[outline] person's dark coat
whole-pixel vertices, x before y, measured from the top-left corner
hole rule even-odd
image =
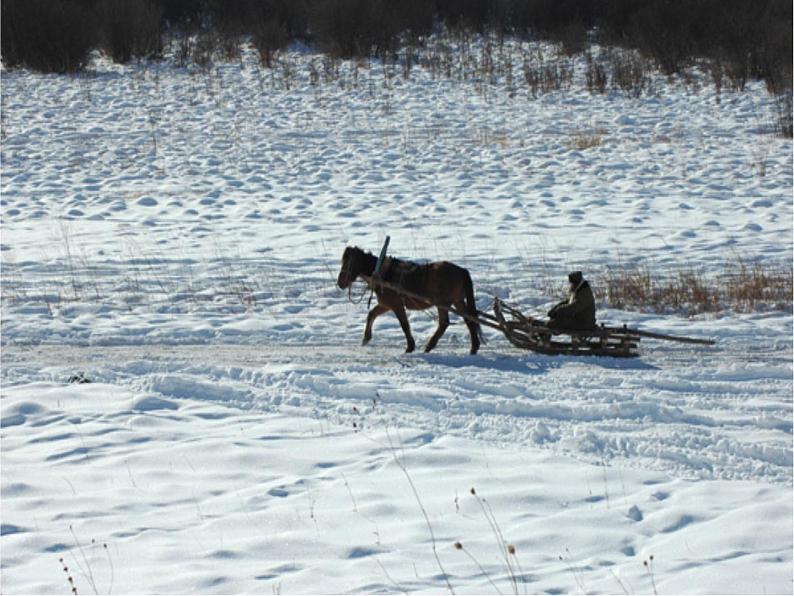
[[[568,300],[563,301],[554,306],[547,314],[550,318],[548,326],[563,329],[590,329],[596,327],[596,312],[594,295],[587,280],[582,279],[571,293]]]

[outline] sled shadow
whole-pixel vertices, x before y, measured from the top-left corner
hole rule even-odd
[[[661,369],[638,358],[618,358],[599,356],[552,356],[529,352],[525,354],[503,353],[494,353],[473,355],[447,355],[438,353],[420,354],[412,357],[430,364],[455,368],[467,368],[471,367],[515,373],[534,375],[544,374],[550,370],[556,370],[567,364],[575,362],[610,370],[617,370],[656,371]]]
[[[437,353],[421,354],[414,357],[429,364],[454,368],[477,368],[530,375],[544,374],[550,370],[559,368],[564,362],[546,357],[536,358],[535,355],[523,356],[517,356],[495,353],[484,355],[448,355]]]

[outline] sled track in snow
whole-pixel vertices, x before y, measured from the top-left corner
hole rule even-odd
[[[429,354],[401,354],[398,346],[316,345],[152,345],[80,347],[57,345],[3,347],[3,384],[35,381],[65,383],[73,374],[82,373],[94,382],[120,385],[169,399],[199,400],[248,412],[284,411],[348,426],[353,433],[374,426],[408,427],[499,443],[540,447],[604,465],[654,468],[684,478],[752,479],[791,483],[792,387],[790,345],[749,346],[732,343],[703,351],[648,343],[640,359],[628,362],[605,358],[564,358],[522,353],[494,341],[476,357],[467,356],[461,346],[444,346]]]

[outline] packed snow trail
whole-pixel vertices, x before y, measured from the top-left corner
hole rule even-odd
[[[5,385],[34,380],[64,382],[79,372],[95,382],[109,383],[161,398],[201,400],[251,412],[281,411],[359,427],[384,417],[393,425],[517,446],[531,445],[591,462],[663,471],[683,478],[750,479],[790,483],[792,478],[792,357],[790,348],[736,346],[693,348],[656,342],[642,343],[643,357],[629,361],[606,358],[563,358],[524,353],[494,339],[478,356],[465,355],[465,344],[443,345],[431,354],[403,355],[399,340],[388,346],[382,337],[378,346],[265,344],[260,346],[223,345],[82,347],[51,345],[3,348]]]
[[[444,592],[445,580],[433,557],[429,530],[402,469],[406,469],[433,526],[439,558],[456,593],[669,593],[791,593],[791,349],[768,350],[746,359],[742,350],[693,351],[644,346],[647,354],[637,361],[551,358],[522,353],[493,343],[475,358],[465,354],[465,342],[429,355],[404,355],[384,341],[366,349],[353,345],[6,346],[3,351],[2,451],[4,593],[62,593],[68,586],[59,559],[69,566],[79,589],[111,593],[237,593]],[[516,552],[506,567],[492,523]],[[82,373],[91,383],[67,384],[75,373]]]

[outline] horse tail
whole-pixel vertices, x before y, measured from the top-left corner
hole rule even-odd
[[[477,319],[478,314],[471,276],[468,270],[464,268],[465,276],[464,280],[465,286],[466,314]],[[480,324],[475,320],[470,322],[474,325],[478,338],[481,343],[485,344],[485,341]]]

